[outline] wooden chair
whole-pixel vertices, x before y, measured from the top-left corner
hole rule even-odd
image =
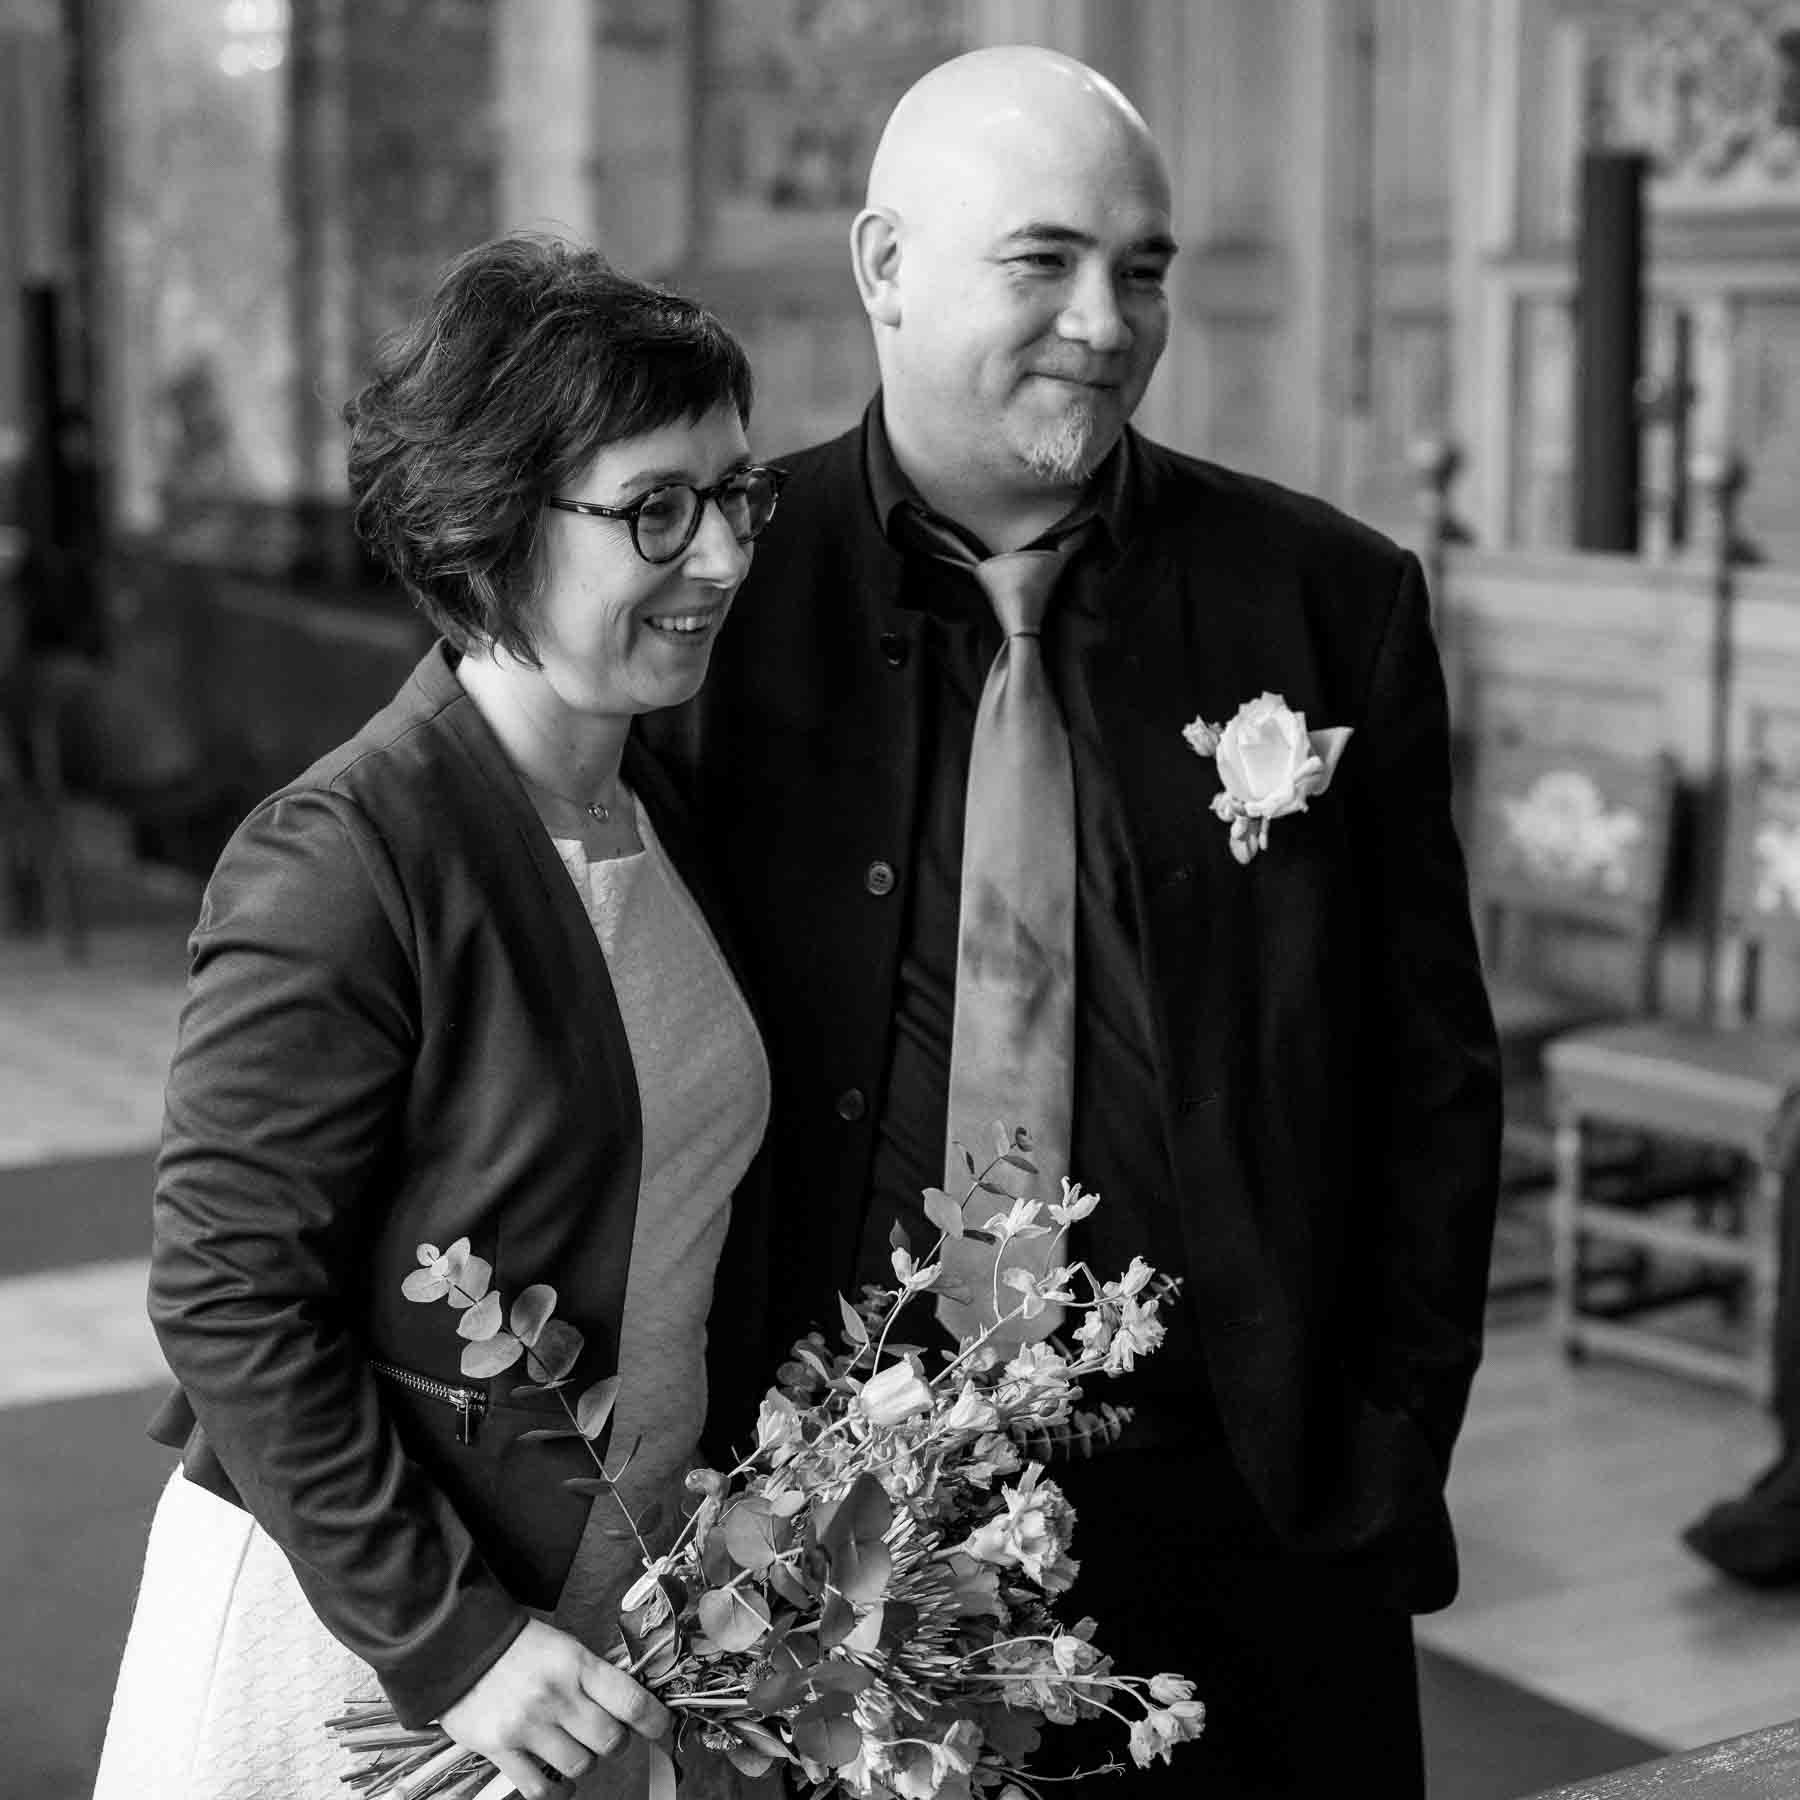
[[[1557,1035],[1585,1025],[1634,1017],[1654,1010],[1663,930],[1674,773],[1668,757],[1633,757],[1590,744],[1537,744],[1511,729],[1489,734],[1474,744],[1470,803],[1471,885],[1501,1049],[1507,1111],[1503,1144],[1501,1240],[1489,1297],[1547,1293],[1550,1283],[1547,1203],[1554,1178],[1553,1133],[1544,1094],[1542,1050]],[[1508,1234],[1524,1243],[1519,1257],[1503,1254]]]
[[[1771,1394],[1780,1189],[1794,1153],[1791,1098],[1800,1088],[1800,1031],[1754,1022],[1758,971],[1770,955],[1800,946],[1800,773],[1762,766],[1733,786],[1720,912],[1739,948],[1740,1022],[1727,1026],[1663,1018],[1577,1030],[1549,1042],[1544,1053],[1554,1123],[1557,1178],[1552,1202],[1553,1328],[1571,1357],[1601,1351],[1734,1386],[1764,1400]],[[1630,1171],[1596,1168],[1586,1149],[1594,1133],[1622,1131],[1703,1148],[1726,1161],[1732,1177],[1725,1183],[1637,1182]],[[1715,1308],[1734,1329],[1709,1339]]]

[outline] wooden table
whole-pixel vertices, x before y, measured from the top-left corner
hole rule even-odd
[[[1800,1792],[1800,1719],[1781,1725],[1650,1761],[1535,1796],[1534,1800],[1703,1800],[1793,1800]]]

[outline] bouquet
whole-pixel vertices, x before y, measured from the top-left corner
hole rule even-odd
[[[754,1444],[730,1470],[695,1469],[685,1479],[692,1507],[670,1549],[652,1555],[624,1598],[610,1659],[652,1690],[676,1718],[675,1754],[694,1738],[752,1776],[784,1763],[819,1796],[841,1793],[881,1800],[1020,1800],[1040,1793],[1027,1768],[1045,1727],[1111,1714],[1141,1767],[1201,1733],[1205,1710],[1183,1677],[1122,1675],[1093,1641],[1094,1621],[1060,1622],[1053,1605],[1074,1580],[1073,1510],[1046,1471],[1051,1460],[1118,1439],[1129,1409],[1078,1407],[1085,1378],[1127,1371],[1162,1340],[1158,1304],[1175,1286],[1139,1258],[1115,1281],[1055,1260],[1069,1229],[1100,1203],[1068,1180],[1052,1201],[1014,1198],[994,1178],[1002,1165],[1035,1176],[1027,1133],[996,1126],[996,1153],[961,1199],[926,1189],[925,1215],[941,1235],[922,1257],[897,1223],[890,1236],[894,1283],[841,1303],[842,1347],[834,1352],[818,1331],[796,1344],[759,1409]],[[601,1450],[619,1378],[567,1394],[581,1333],[554,1316],[555,1290],[533,1285],[506,1309],[465,1239],[444,1251],[422,1244],[405,1295],[458,1308],[464,1374],[489,1377],[523,1360],[534,1387],[563,1395],[567,1431],[586,1440],[597,1473],[571,1485],[623,1504]],[[372,1800],[504,1800],[512,1784],[436,1728],[404,1729],[384,1701],[353,1704],[329,1726],[363,1761],[346,1783]],[[975,1296],[951,1271],[979,1265],[991,1321],[933,1353],[896,1337],[899,1314],[922,1295]],[[653,1755],[653,1796],[673,1796],[676,1776],[666,1756]],[[1068,1337],[1019,1341],[1057,1307]],[[1028,1266],[1007,1265],[1008,1246],[1048,1237]],[[625,1516],[641,1545],[649,1522]]]

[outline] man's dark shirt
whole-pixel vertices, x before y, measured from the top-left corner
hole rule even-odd
[[[1102,1206],[1072,1234],[1072,1249],[1105,1278],[1120,1276],[1135,1253],[1173,1276],[1186,1265],[1160,1104],[1126,829],[1092,707],[1084,659],[1109,642],[1115,626],[1100,602],[1104,574],[1129,537],[1133,483],[1123,441],[1095,475],[1079,504],[1044,537],[1053,540],[1087,520],[1084,536],[1058,581],[1044,629],[1046,664],[1070,734],[1076,803],[1077,859],[1075,1091],[1070,1176],[1102,1196]],[[892,1218],[905,1220],[917,1250],[932,1241],[919,1198],[921,1187],[942,1185],[966,784],[975,711],[1002,633],[976,578],[932,548],[927,530],[950,531],[976,559],[991,554],[968,531],[929,511],[895,460],[876,405],[869,410],[864,446],[872,503],[888,537],[907,554],[901,603],[927,615],[919,650],[927,658],[918,815],[908,918],[903,932],[890,1071],[878,1115],[869,1220],[858,1279],[890,1279],[886,1230]],[[1165,1343],[1129,1377],[1091,1382],[1084,1402],[1140,1403],[1167,1395],[1167,1412],[1214,1430],[1203,1364],[1183,1304],[1161,1309],[1169,1327]],[[991,1147],[969,1145],[979,1162]]]

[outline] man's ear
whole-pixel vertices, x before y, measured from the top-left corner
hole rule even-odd
[[[852,224],[850,234],[854,275],[865,310],[873,322],[892,327],[899,325],[901,312],[898,278],[901,251],[899,218],[889,210],[870,207],[859,213]]]

